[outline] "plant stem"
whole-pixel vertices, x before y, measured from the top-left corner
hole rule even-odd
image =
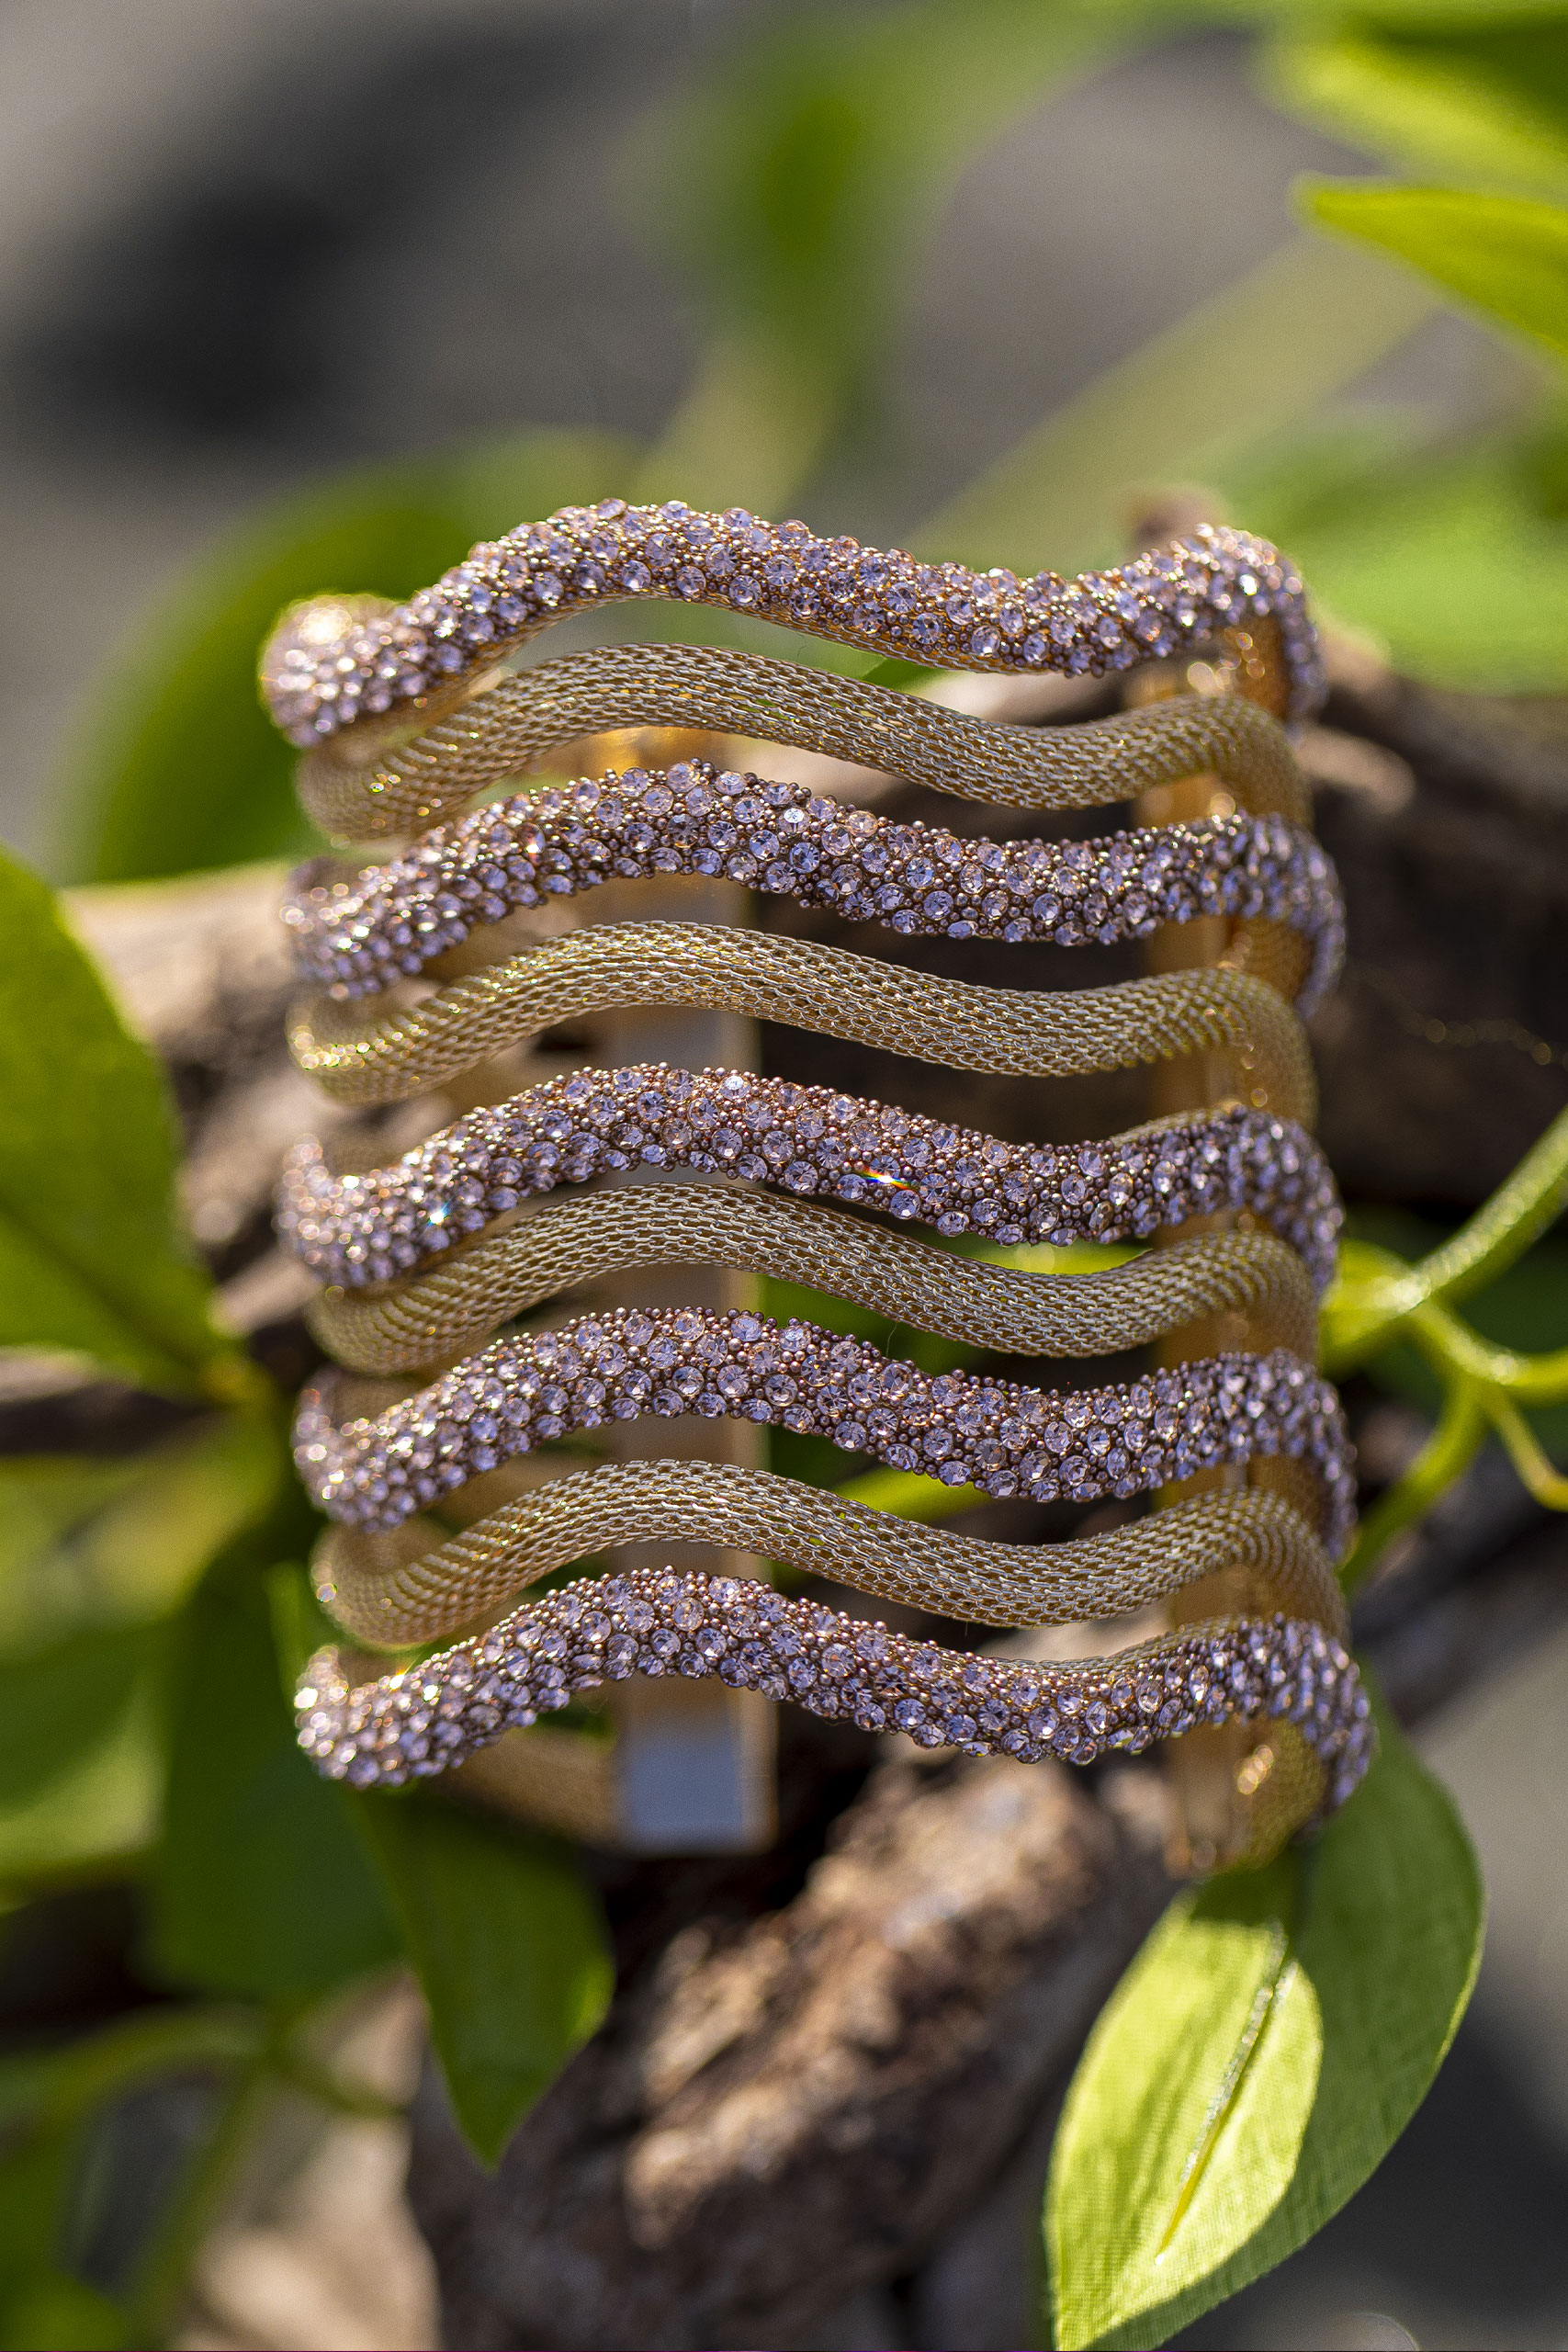
[[[1341,1276],[1325,1305],[1325,1366],[1335,1377],[1356,1367],[1390,1342],[1399,1327],[1423,1311],[1467,1295],[1506,1271],[1568,1204],[1568,1111],[1563,1111],[1491,1198],[1441,1247],[1413,1266],[1364,1242],[1347,1241],[1341,1255]],[[1493,1366],[1478,1374],[1513,1387],[1521,1385],[1524,1375],[1500,1368],[1533,1366],[1529,1378],[1549,1384],[1568,1374],[1568,1351],[1532,1360],[1497,1351]],[[1465,1334],[1476,1351],[1487,1347],[1476,1333]]]
[[[271,2051],[272,2063],[279,2077],[336,2113],[361,2120],[400,2120],[407,2110],[404,2103],[343,2082],[326,2066],[319,2064],[287,2042],[279,2042]]]
[[[1459,1298],[1497,1276],[1517,1260],[1568,1204],[1568,1110],[1564,1110],[1495,1193],[1449,1241],[1412,1269],[1412,1278],[1420,1284],[1420,1298]]]
[[[1380,1554],[1397,1532],[1425,1513],[1468,1465],[1486,1438],[1487,1416],[1479,1391],[1468,1381],[1457,1381],[1449,1388],[1436,1430],[1404,1476],[1381,1497],[1364,1520],[1340,1575],[1347,1595],[1361,1585]]]
[[[7,2128],[56,2127],[72,2123],[96,2104],[173,2070],[230,2067],[252,2063],[263,2047],[264,2029],[257,2013],[240,2007],[214,2006],[152,2009],[130,2017],[60,2049],[19,2055],[0,2066],[0,2123]]]
[[[1537,1355],[1523,1355],[1488,1342],[1447,1308],[1432,1301],[1414,1310],[1407,1319],[1409,1335],[1435,1367],[1446,1376],[1456,1374],[1486,1388],[1502,1391],[1518,1403],[1542,1405],[1568,1400],[1568,1348]]]
[[[1485,1399],[1488,1417],[1499,1435],[1520,1478],[1532,1497],[1546,1508],[1568,1511],[1568,1477],[1556,1470],[1516,1406],[1506,1397],[1493,1394]]]

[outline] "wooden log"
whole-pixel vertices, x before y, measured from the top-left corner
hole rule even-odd
[[[879,1766],[792,1903],[742,1926],[694,1919],[636,1975],[601,2030],[546,2095],[490,2177],[458,2139],[433,2078],[417,2102],[411,2195],[442,2279],[447,2342],[589,2347],[787,2345],[830,2305],[917,2265],[977,2199],[1062,2078],[1100,2005],[1166,1898],[1163,1794],[1156,1772],[1131,1767],[1091,1784],[1065,1768],[991,1759],[916,1762],[912,1753]]]

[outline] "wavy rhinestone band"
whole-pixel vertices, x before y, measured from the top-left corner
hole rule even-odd
[[[980,573],[958,563],[927,564],[902,551],[879,552],[848,537],[822,538],[796,521],[774,526],[737,507],[711,514],[675,501],[640,508],[614,498],[592,507],[573,507],[475,548],[438,583],[377,619],[353,623],[328,645],[282,630],[271,647],[264,684],[275,721],[293,742],[310,748],[363,718],[409,714],[434,692],[492,667],[500,656],[570,612],[631,598],[660,596],[719,606],[927,664],[956,669],[1101,674],[1212,640],[1223,630],[1271,617],[1280,628],[1293,716],[1307,716],[1322,697],[1321,664],[1300,578],[1268,543],[1242,532],[1207,527],[1125,565],[1070,581],[1046,571],[1026,580],[1003,568]]]
[[[1310,1462],[1325,1489],[1324,1540],[1331,1557],[1342,1552],[1353,1519],[1355,1492],[1348,1437],[1334,1389],[1287,1351],[1203,1359],[1135,1381],[1063,1394],[958,1373],[932,1376],[869,1345],[796,1320],[784,1326],[755,1314],[679,1311],[578,1318],[558,1331],[502,1340],[374,1420],[333,1421],[331,1382],[304,1391],[295,1427],[295,1460],[318,1505],[337,1521],[388,1530],[446,1492],[549,1439],[642,1415],[736,1417],[830,1438],[840,1448],[953,1485],[972,1484],[993,1496],[1083,1501],[1145,1493],[1213,1465],[1277,1453]]]
[[[341,1000],[371,995],[465,940],[475,926],[612,879],[672,873],[724,876],[859,921],[879,921],[899,933],[1077,945],[1149,937],[1159,925],[1213,914],[1264,918],[1302,930],[1314,952],[1297,1006],[1306,1015],[1336,981],[1344,951],[1343,905],[1331,865],[1310,833],[1280,817],[1235,816],[1083,842],[998,843],[915,823],[899,824],[815,797],[808,788],[690,762],[508,798],[428,835],[404,856],[355,883],[312,884],[307,869],[286,909],[300,972]]]
[[[505,1103],[476,1111],[385,1170],[333,1177],[314,1138],[291,1152],[278,1194],[277,1230],[283,1245],[325,1279],[349,1286],[391,1279],[435,1257],[533,1196],[636,1164],[721,1172],[878,1208],[950,1237],[974,1231],[1002,1244],[1143,1238],[1190,1216],[1230,1208],[1263,1218],[1305,1260],[1320,1290],[1331,1278],[1342,1210],[1316,1142],[1296,1125],[1237,1108],[1185,1117],[1090,1145],[1027,1147],[821,1088],[714,1069],[698,1074],[649,1064],[549,1080]]]
[[[1376,1745],[1366,1694],[1346,1649],[1318,1626],[1278,1616],[1197,1627],[1083,1666],[1061,1666],[952,1652],[746,1580],[661,1570],[575,1583],[512,1613],[489,1633],[350,1692],[332,1649],[311,1659],[296,1696],[300,1744],[326,1773],[360,1787],[399,1785],[444,1771],[503,1734],[563,1708],[574,1694],[635,1674],[719,1678],[873,1731],[903,1731],[923,1747],[1086,1763],[1228,1720],[1282,1719],[1295,1724],[1325,1771],[1327,1806],[1342,1803],[1362,1779]]]

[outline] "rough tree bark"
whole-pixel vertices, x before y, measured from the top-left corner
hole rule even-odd
[[[903,1758],[878,1766],[793,1902],[743,1927],[704,1919],[682,1929],[636,1975],[605,2027],[554,2085],[491,2178],[467,2154],[428,2076],[416,2125],[413,2201],[446,2283],[448,2340],[472,2346],[781,2346],[803,2339],[826,2310],[919,2263],[1001,2168],[1069,2064],[1105,1995],[1165,1899],[1159,1783],[1145,1771],[1091,1792],[1064,1768],[1029,1771],[1000,1759],[933,1766]]]

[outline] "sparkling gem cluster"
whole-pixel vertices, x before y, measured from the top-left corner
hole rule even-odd
[[[902,1731],[923,1747],[1086,1763],[1229,1719],[1283,1719],[1295,1724],[1327,1770],[1327,1804],[1342,1803],[1365,1773],[1375,1743],[1366,1695],[1346,1650],[1318,1626],[1277,1616],[1194,1628],[1175,1639],[1076,1667],[954,1653],[747,1580],[661,1569],[573,1584],[515,1611],[490,1632],[352,1692],[329,1651],[313,1660],[296,1696],[300,1743],[325,1773],[360,1786],[395,1786],[441,1772],[513,1726],[525,1726],[567,1705],[574,1694],[633,1674],[708,1676],[877,1731]]]
[[[494,662],[510,649],[569,613],[623,599],[653,596],[718,605],[926,664],[946,668],[1100,674],[1211,640],[1222,630],[1271,616],[1280,625],[1295,716],[1305,716],[1322,696],[1322,668],[1300,578],[1269,544],[1240,531],[1208,526],[1124,565],[1069,581],[1048,571],[1025,579],[1004,568],[979,572],[959,563],[927,564],[900,550],[882,552],[845,537],[823,538],[795,520],[775,526],[739,508],[705,514],[679,501],[642,507],[616,499],[572,508],[477,547],[438,582],[378,619],[353,626],[329,648],[285,641],[263,681],[275,721],[295,744],[315,747],[361,718],[394,715]]]
[[[1325,1487],[1324,1536],[1332,1555],[1342,1550],[1355,1512],[1348,1441],[1335,1390],[1286,1351],[1211,1357],[1128,1382],[1062,1393],[956,1372],[933,1376],[870,1345],[803,1322],[691,1309],[577,1318],[557,1331],[502,1340],[378,1419],[333,1422],[331,1382],[306,1390],[295,1426],[296,1463],[320,1506],[340,1522],[389,1529],[424,1504],[544,1441],[642,1415],[738,1417],[829,1438],[838,1447],[954,1485],[972,1484],[993,1496],[1082,1501],[1145,1493],[1212,1466],[1276,1453],[1310,1462]]]
[[[789,1193],[871,1205],[951,1237],[975,1232],[1000,1244],[1148,1238],[1161,1227],[1220,1209],[1243,1210],[1266,1221],[1303,1258],[1320,1289],[1331,1279],[1342,1208],[1318,1145],[1298,1125],[1235,1106],[1090,1144],[1029,1147],[827,1089],[716,1069],[698,1073],[647,1063],[552,1080],[503,1103],[476,1111],[384,1170],[334,1177],[314,1138],[291,1151],[279,1192],[277,1227],[282,1245],[326,1279],[348,1287],[393,1279],[477,1235],[527,1197],[637,1165],[718,1171],[775,1184]]]
[[[1308,1013],[1336,980],[1344,952],[1343,904],[1331,864],[1310,833],[1277,816],[1235,816],[1083,842],[992,842],[916,823],[897,823],[813,796],[809,788],[690,762],[512,797],[427,835],[407,854],[353,884],[305,882],[286,908],[300,972],[343,1000],[376,993],[513,910],[620,878],[667,873],[719,876],[905,933],[1076,945],[1149,937],[1159,925],[1217,914],[1280,920],[1303,931],[1314,951],[1298,1008]]]

